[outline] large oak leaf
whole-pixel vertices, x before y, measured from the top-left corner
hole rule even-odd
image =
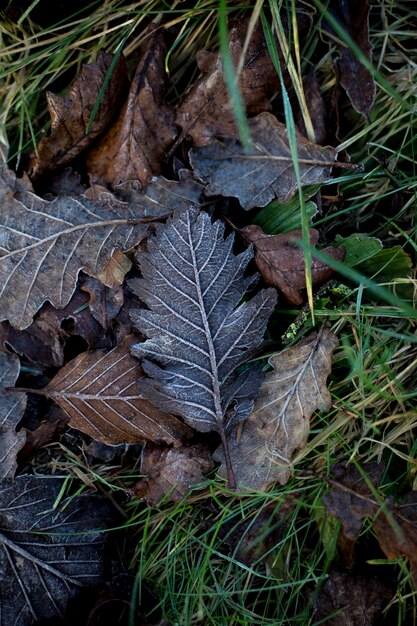
[[[116,249],[126,251],[140,242],[147,232],[146,222],[165,213],[171,196],[170,212],[184,205],[189,195],[196,198],[195,186],[190,190],[190,181],[172,183],[155,181],[150,187],[149,196],[145,194],[135,196],[135,202],[124,202],[116,199],[110,194],[101,194],[100,202],[93,202],[83,197],[62,196],[50,202],[42,199],[25,187],[9,169],[0,171],[0,320],[7,319],[17,328],[22,329],[29,325],[33,316],[45,301],[49,300],[56,308],[63,308],[69,300],[75,288],[78,274],[81,269],[92,275],[99,275]]]
[[[159,174],[161,160],[178,133],[173,122],[174,114],[170,107],[164,103],[165,63],[166,51],[162,32],[157,30],[152,33],[147,42],[133,79],[128,98],[116,121],[106,134],[89,153],[87,161],[87,168],[94,182],[113,187],[128,180],[139,181],[143,187],[147,186],[154,174]]]
[[[219,220],[212,224],[208,215],[192,208],[182,212],[160,228],[156,238],[148,242],[149,252],[138,256],[143,278],[130,286],[151,310],[140,310],[132,316],[132,321],[149,340],[132,347],[134,356],[145,357],[153,362],[144,363],[144,370],[154,378],[145,382],[144,394],[162,409],[182,416],[187,423],[201,431],[218,430],[227,456],[227,446],[225,432],[227,425],[247,417],[259,388],[261,372],[255,367],[239,375],[238,369],[260,344],[267,322],[276,302],[275,290],[263,290],[250,300],[240,303],[249,286],[254,283],[254,277],[245,277],[245,271],[252,256],[251,249],[237,256],[232,253],[233,235],[224,240],[224,226]],[[232,468],[228,467],[229,482],[233,483]]]
[[[17,355],[0,352],[0,478],[13,478],[17,465],[16,456],[25,443],[25,435],[24,431],[16,432],[16,426],[22,418],[26,405],[26,394],[22,393],[12,393],[6,390],[9,387],[13,387],[19,374],[20,367]]]
[[[338,342],[337,338],[327,329],[323,329],[319,334],[313,333],[304,341],[295,346],[272,356],[269,361],[274,370],[266,375],[252,413],[243,425],[241,432],[232,434],[229,443],[230,455],[238,485],[242,489],[266,490],[273,482],[287,483],[291,475],[291,462],[295,451],[303,448],[307,442],[310,418],[314,410],[328,410],[332,401],[325,382],[331,370],[331,355]],[[215,460],[224,461],[223,451],[219,448],[214,455]],[[226,468],[223,464],[220,469],[221,476],[226,476]]]
[[[50,623],[51,619],[63,621],[68,601],[78,589],[103,582],[105,570],[105,535],[103,531],[111,524],[113,514],[108,502],[96,496],[81,496],[56,504],[65,484],[62,479],[49,476],[20,476],[13,481],[7,479],[0,482],[0,626],[30,626],[44,620]]]
[[[51,127],[48,135],[41,140],[36,156],[31,165],[31,178],[36,179],[46,171],[62,167],[70,162],[83,150],[90,145],[105,129],[112,119],[120,104],[120,100],[123,96],[127,85],[127,75],[125,63],[123,57],[119,56],[102,95],[101,100],[93,121],[87,133],[90,118],[113,60],[113,56],[101,51],[95,64],[84,65],[81,74],[77,77],[66,96],[62,97],[47,92],[48,108],[51,118]]]
[[[121,344],[106,354],[100,351],[85,352],[68,363],[41,392],[58,403],[65,411],[69,418],[69,425],[89,435],[94,439],[106,444],[133,443],[146,440],[156,443],[181,444],[182,439],[190,436],[193,432],[178,419],[157,409],[143,397],[141,387],[144,377],[139,361],[131,356],[129,348],[136,338],[130,336]]]
[[[190,160],[196,176],[201,180],[207,183],[206,194],[237,197],[243,208],[248,209],[264,206],[276,198],[281,202],[287,202],[298,189],[296,176],[288,140],[286,125],[280,123],[271,113],[262,113],[248,121],[254,146],[247,150],[241,145],[236,135],[219,139],[210,145],[193,149],[190,154]],[[335,149],[328,147],[321,147],[309,141],[297,131],[298,158],[302,185],[312,185],[330,179],[332,166],[337,165]]]

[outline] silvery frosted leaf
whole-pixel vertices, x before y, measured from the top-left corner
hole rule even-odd
[[[25,431],[16,432],[16,427],[18,423],[22,418],[26,405],[26,394],[9,392],[7,390],[8,387],[13,387],[18,377],[20,368],[19,359],[16,354],[0,353],[0,478],[12,478],[16,470],[17,464],[16,458],[18,453],[24,445],[26,437]]]
[[[237,256],[233,252],[233,234],[224,240],[224,225],[219,221],[212,223],[208,215],[189,207],[160,228],[155,239],[149,242],[149,252],[138,256],[143,277],[129,284],[151,310],[140,310],[132,315],[132,320],[139,331],[149,339],[132,347],[132,354],[146,358],[144,369],[152,378],[143,388],[143,393],[162,410],[181,415],[188,424],[200,431],[218,430],[227,455],[225,432],[228,415],[232,414],[233,422],[246,418],[259,389],[260,377],[257,367],[240,375],[237,371],[259,345],[276,301],[276,292],[271,289],[261,291],[249,301],[240,303],[248,288],[257,277],[245,276],[245,271],[252,256],[251,248]],[[229,481],[233,482],[229,467]]]
[[[68,598],[77,589],[102,582],[104,571],[104,531],[112,519],[112,511],[107,501],[96,496],[79,496],[54,507],[63,485],[63,479],[47,476],[20,476],[14,480],[4,479],[0,483],[0,626],[30,626],[36,622],[53,618],[64,618]]]

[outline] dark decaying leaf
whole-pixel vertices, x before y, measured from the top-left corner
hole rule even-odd
[[[206,194],[237,197],[244,210],[264,206],[276,198],[282,202],[288,201],[297,190],[297,181],[289,146],[286,126],[279,122],[271,113],[262,113],[248,121],[254,146],[247,150],[242,146],[236,136],[231,136],[220,139],[209,145],[191,150],[190,158],[196,177],[207,183]],[[298,155],[302,185],[309,185],[327,181],[331,178],[331,167],[336,164],[336,153],[333,148],[319,146],[309,141],[297,132]]]
[[[252,413],[243,425],[230,436],[229,443],[230,455],[238,485],[242,489],[266,490],[273,482],[287,483],[291,475],[291,462],[296,451],[304,447],[308,439],[310,418],[314,410],[329,410],[331,403],[331,398],[326,386],[326,381],[331,369],[331,357],[338,340],[329,330],[323,329],[319,334],[313,333],[302,342],[293,347],[272,356],[269,361],[274,370],[266,375]],[[214,459],[223,463],[219,471],[222,476],[226,475],[223,451],[219,448],[214,455]]]
[[[389,586],[377,577],[347,572],[333,571],[324,584],[314,604],[314,620],[316,624],[324,624],[328,626],[371,626],[383,623],[381,612],[390,599],[392,592]],[[378,617],[382,621],[376,621]]]
[[[103,138],[91,149],[87,158],[87,169],[94,183],[113,186],[131,180],[139,181],[143,189],[147,186],[154,174],[159,174],[161,161],[177,134],[176,128],[173,122],[174,114],[170,107],[164,103],[165,63],[166,51],[162,31],[156,29],[148,39],[133,79],[128,98],[116,121]]]
[[[51,477],[20,476],[13,481],[4,479],[0,484],[0,591],[0,626],[30,626],[40,620],[63,618],[68,599],[77,589],[101,583],[103,579],[105,536],[103,532],[111,521],[112,513],[107,501],[95,496],[83,496],[72,499],[53,509],[63,484],[63,479]]]
[[[240,231],[244,238],[254,245],[255,251],[255,261],[266,284],[273,286],[280,290],[291,304],[299,305],[305,300],[301,292],[306,288],[304,252],[295,242],[303,239],[301,230],[275,235],[266,235],[259,226],[249,225]],[[313,257],[311,265],[313,287],[319,285],[327,281],[335,271],[322,261]],[[344,248],[340,245],[338,248],[328,247],[321,251],[340,261],[344,258]],[[310,228],[310,242],[313,247],[318,243],[319,231]]]
[[[193,432],[178,419],[168,414],[162,413],[143,397],[141,388],[144,375],[139,362],[130,355],[129,348],[136,338],[129,336],[123,343],[107,353],[99,351],[85,352],[68,363],[40,393],[56,401],[69,417],[69,425],[106,444],[133,443],[146,440],[156,443],[164,443],[180,445],[182,439],[190,436]]]
[[[89,308],[93,317],[104,329],[108,330],[112,321],[118,314],[124,302],[124,292],[122,287],[119,287],[111,289],[98,280],[92,277],[87,277],[80,288],[89,294]]]
[[[20,367],[17,355],[0,352],[0,478],[13,478],[17,465],[16,456],[25,443],[25,435],[24,431],[16,432],[16,426],[22,418],[26,405],[26,394],[22,393],[12,393],[5,390],[9,387],[13,387],[19,374]]]
[[[8,319],[16,328],[23,329],[29,325],[33,316],[45,301],[49,300],[57,309],[66,305],[74,291],[79,271],[84,268],[88,273],[97,274],[104,268],[115,249],[127,250],[136,244],[145,236],[147,228],[142,219],[123,203],[119,206],[94,203],[82,197],[59,197],[50,203],[30,192],[15,192],[15,175],[9,170],[3,169],[0,173],[0,319]]]
[[[372,525],[380,546],[387,558],[394,559],[404,556],[408,559],[414,583],[417,589],[417,492],[410,492],[396,505],[391,497],[384,499],[377,491],[384,469],[383,464],[368,463],[362,466],[362,473],[353,465],[346,468],[339,465],[333,466],[332,478],[328,480],[331,488],[324,498],[324,502],[331,514],[338,518],[342,524],[342,535],[352,542],[356,540],[362,528],[364,518],[369,517],[372,521]],[[370,488],[369,481],[374,487]]]
[[[236,257],[233,253],[233,234],[224,241],[224,226],[219,220],[212,224],[208,215],[190,208],[169,221],[165,227],[160,227],[156,238],[148,241],[149,253],[138,255],[143,278],[132,282],[131,287],[150,310],[140,310],[131,317],[139,331],[149,338],[145,343],[135,345],[132,350],[133,355],[153,360],[144,364],[144,369],[153,379],[144,382],[143,393],[162,409],[182,416],[188,424],[200,431],[218,430],[222,438],[223,446],[227,450],[225,436],[226,416],[229,424],[246,418],[252,408],[253,398],[257,395],[261,378],[258,368],[251,369],[238,376],[237,370],[249,357],[260,343],[268,320],[276,301],[275,291],[271,289],[262,291],[249,301],[239,304],[243,296],[256,277],[245,277],[244,272],[252,256],[250,249]]]
[[[127,88],[127,74],[124,58],[120,55],[114,67],[110,78],[104,91],[97,111],[88,133],[87,130],[90,118],[113,60],[113,56],[101,51],[95,64],[84,65],[80,75],[76,78],[67,95],[62,98],[47,91],[48,108],[51,119],[51,127],[47,136],[42,139],[38,147],[37,155],[30,166],[32,179],[36,179],[45,172],[68,164],[83,150],[90,145],[105,129],[111,121]]]
[[[327,137],[326,109],[323,97],[320,89],[320,85],[315,74],[311,73],[303,77],[303,88],[306,104],[310,117],[314,133],[314,139],[317,144],[321,145],[325,145]],[[304,136],[307,136],[304,120],[299,107],[296,111],[296,122],[299,129]]]
[[[132,493],[138,497],[142,497],[151,507],[156,507],[161,500],[165,498],[170,501],[179,502],[183,499],[191,488],[202,481],[205,474],[213,468],[214,464],[208,447],[200,445],[184,446],[178,448],[145,448],[142,455],[141,472],[144,476],[133,488]]]
[[[349,45],[340,45],[341,57],[339,63],[340,82],[347,94],[354,108],[370,122],[370,112],[376,96],[376,85],[371,73],[361,62]],[[368,62],[372,62],[372,47],[369,37],[369,16],[370,6],[366,0],[351,0],[347,2],[339,0],[329,6],[342,27],[358,47]]]
[[[177,111],[175,121],[183,130],[184,134],[190,136],[197,147],[211,143],[216,136],[237,136],[234,111],[224,77],[222,54],[203,51],[197,52],[197,63],[203,75],[192,88]],[[271,110],[270,99],[274,94],[280,91],[279,78],[268,52],[261,24],[258,21],[248,47],[239,80],[239,89],[248,115],[255,115],[261,112]],[[235,68],[239,63],[249,23],[246,18],[232,25],[229,35],[229,49]]]

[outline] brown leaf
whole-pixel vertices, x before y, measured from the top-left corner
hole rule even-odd
[[[19,374],[20,367],[17,355],[0,352],[0,479],[13,478],[17,467],[17,463],[16,458],[18,453],[24,445],[26,436],[24,431],[16,432],[16,427],[22,418],[26,405],[26,394],[16,392],[6,391],[6,388],[14,386]]]
[[[192,486],[196,485],[203,480],[205,474],[213,468],[214,464],[209,449],[201,444],[193,446],[183,446],[179,448],[159,448],[151,449],[145,448],[142,459],[141,471],[146,477],[140,480],[133,488],[133,495],[144,498],[149,506],[156,507],[164,497],[173,502],[180,502],[186,495]]]
[[[170,107],[164,103],[165,61],[165,48],[162,31],[155,30],[148,40],[132,82],[128,98],[115,123],[101,140],[90,151],[87,158],[87,168],[93,182],[113,187],[128,180],[137,180],[145,188],[151,180],[152,176],[160,173],[160,163],[168,148],[175,138],[177,131],[173,121],[174,115]]]
[[[285,485],[291,475],[291,461],[296,451],[304,447],[308,438],[310,418],[314,410],[328,410],[331,404],[331,398],[326,386],[326,381],[331,369],[331,355],[339,340],[327,329],[322,329],[319,334],[313,333],[304,341],[289,349],[275,354],[270,358],[269,363],[274,367],[274,371],[267,374],[251,415],[238,431],[233,433],[229,441],[230,454],[238,485],[241,489],[266,490],[274,481]],[[213,459],[223,462],[223,452],[218,448]],[[224,463],[220,469],[220,475],[225,476]]]
[[[63,418],[52,421],[43,421],[34,431],[26,430],[26,441],[21,453],[24,457],[28,457],[41,447],[48,443],[64,430],[67,424],[67,420]]]
[[[314,73],[310,73],[303,78],[303,87],[307,108],[309,112],[314,132],[314,138],[316,143],[320,145],[325,145],[327,136],[327,120],[325,104],[316,75]],[[296,119],[297,125],[303,135],[307,137],[307,133],[299,105],[296,109]]]
[[[382,622],[375,621],[380,615],[382,610],[391,597],[391,589],[377,577],[334,571],[325,582],[314,604],[314,624],[322,623],[326,626],[368,626]]]
[[[370,112],[376,96],[376,85],[372,74],[360,61],[347,44],[340,45],[341,57],[339,62],[340,82],[347,94],[355,110],[362,114],[370,122]],[[369,62],[372,62],[372,46],[369,39],[369,14],[370,8],[367,0],[352,0],[348,3],[339,0],[330,6],[341,25],[358,47]]]
[[[108,330],[111,322],[118,314],[124,302],[124,292],[121,286],[111,289],[107,287],[99,280],[92,277],[86,277],[81,287],[82,290],[88,293],[90,298],[89,303],[89,308],[93,316],[105,330]]]
[[[146,219],[142,217],[140,209],[136,207],[136,212],[126,203],[113,204],[94,203],[82,197],[61,196],[50,202],[46,201],[29,191],[14,191],[19,184],[11,171],[4,168],[0,173],[0,237],[2,244],[0,251],[0,320],[7,319],[17,328],[24,329],[30,324],[34,315],[47,299],[57,308],[64,308],[74,292],[79,272],[83,267],[88,274],[97,275],[103,270],[115,249],[128,250],[139,243],[147,233]]]
[[[226,137],[209,145],[191,150],[190,161],[197,177],[208,184],[205,191],[207,195],[219,195],[236,197],[244,209],[264,206],[275,198],[284,203],[294,195],[298,187],[289,145],[286,126],[279,122],[271,113],[261,113],[257,117],[247,120],[254,145],[246,151],[236,136]],[[330,180],[332,165],[342,165],[336,161],[336,153],[333,148],[319,146],[309,141],[297,132],[298,155],[302,185],[311,185]]]
[[[366,480],[356,467],[352,465],[347,468],[337,465],[333,467],[332,477],[329,481],[331,488],[323,501],[331,513],[341,521],[344,535],[351,540],[356,540],[362,528],[364,517],[371,518],[374,530],[381,548],[387,558],[392,559],[404,556],[408,559],[415,587],[417,587],[417,492],[409,492],[399,504],[395,504],[391,497],[385,499],[376,492],[384,469],[383,464],[364,464],[361,469],[368,479]],[[369,481],[376,487],[373,491],[370,487]]]
[[[255,261],[266,284],[273,286],[280,290],[292,305],[301,305],[305,299],[301,293],[306,287],[304,252],[295,242],[302,239],[302,230],[297,230],[276,235],[266,235],[259,226],[249,225],[240,231],[244,238],[255,246]],[[313,286],[319,285],[327,281],[335,271],[322,261],[313,257],[311,266]],[[343,260],[345,252],[343,246],[336,248],[328,247],[321,251],[338,260]],[[319,236],[318,231],[310,228],[310,239],[311,245],[316,246]]]
[[[105,334],[88,307],[88,297],[77,287],[69,303],[62,309],[56,309],[49,303],[45,303],[29,327],[22,331],[15,330],[7,321],[0,324],[0,344],[11,347],[17,354],[30,363],[34,364],[36,368],[61,367],[64,362],[65,347],[71,337],[79,336],[86,341],[90,349],[109,347]]]
[[[38,152],[31,164],[31,178],[36,179],[46,172],[68,164],[83,150],[90,145],[106,128],[116,112],[127,86],[127,76],[124,58],[120,55],[114,67],[110,78],[105,89],[98,109],[88,133],[87,129],[91,115],[112,62],[113,56],[104,52],[100,52],[96,63],[83,66],[81,73],[75,80],[66,96],[62,97],[47,92],[48,107],[51,119],[51,127],[47,136],[42,139],[38,147]]]
[[[177,111],[175,122],[183,129],[185,134],[190,136],[196,146],[203,146],[211,143],[216,136],[237,136],[234,112],[224,78],[222,57],[220,53],[211,53],[203,50],[197,53],[197,63],[203,75],[192,88]],[[248,115],[255,115],[261,112],[271,110],[269,99],[280,89],[278,76],[268,52],[261,24],[257,22],[245,56],[244,65],[240,75],[239,87]],[[245,19],[238,22],[229,30],[229,51],[236,68],[242,52],[249,21]]]
[[[109,260],[107,264],[100,273],[97,274],[97,279],[103,283],[106,286],[112,289],[116,288],[123,284],[126,273],[131,269],[132,263],[128,257],[119,250],[115,250],[112,256]]]
[[[67,364],[40,393],[56,401],[69,417],[69,425],[106,444],[133,443],[146,440],[152,442],[179,445],[184,437],[190,437],[192,430],[175,417],[161,412],[142,396],[140,382],[144,375],[139,362],[130,355],[129,347],[138,339],[130,335],[122,344],[105,354],[101,351],[85,352]]]

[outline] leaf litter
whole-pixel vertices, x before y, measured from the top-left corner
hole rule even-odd
[[[265,283],[278,289],[293,306],[302,304],[305,285],[304,255],[292,240],[300,237],[300,208],[294,198],[298,188],[285,125],[278,121],[275,96],[281,91],[260,24],[255,23],[251,38],[246,42],[247,19],[231,26],[229,52],[239,72],[239,84],[253,141],[251,152],[245,152],[240,143],[219,54],[201,50],[196,59],[202,74],[175,111],[166,101],[165,44],[161,29],[150,28],[128,93],[123,59],[101,53],[96,64],[85,66],[65,97],[49,96],[52,127],[29,166],[33,182],[41,187],[52,172],[57,199],[43,199],[35,193],[26,175],[21,180],[5,167],[1,172],[0,271],[0,317],[13,325],[2,324],[2,364],[7,388],[14,384],[19,368],[19,358],[4,351],[13,347],[23,363],[36,366],[38,346],[48,334],[57,335],[40,361],[57,369],[44,389],[31,391],[54,400],[68,415],[70,425],[93,439],[90,446],[139,444],[141,478],[129,492],[156,508],[167,499],[178,503],[216,466],[236,492],[266,491],[274,484],[286,484],[292,476],[297,453],[306,445],[313,411],[329,409],[331,401],[326,384],[337,339],[326,327],[283,352],[275,352],[268,361],[273,369],[265,375],[259,362],[264,356],[263,338],[276,301],[275,289],[263,289],[254,270],[253,258]],[[96,534],[91,525],[96,516],[77,512],[90,497],[75,499],[55,511],[62,480],[48,477],[49,487],[40,494],[40,477],[18,476],[14,484],[3,480],[0,491],[7,512],[11,497],[34,509],[43,501],[38,524],[46,531],[51,518],[60,530],[73,521],[83,540],[73,548],[70,535],[63,542],[67,562],[61,571],[62,546],[47,535],[40,555],[30,536],[24,548],[19,542],[31,522],[20,510],[5,517],[21,534],[4,524],[2,548],[11,568],[15,554],[31,563],[22,573],[17,567],[1,584],[1,593],[17,596],[23,624],[64,614],[70,587],[96,582],[102,575],[102,533]],[[320,207],[320,184],[331,180],[332,167],[358,167],[338,162],[336,148],[320,145],[326,138],[324,101],[315,75],[303,78],[308,106],[317,110],[316,145],[296,133],[301,180]],[[357,529],[365,516],[370,517],[386,557],[407,556],[415,576],[414,542],[415,502],[409,493],[399,506],[387,500],[385,518],[368,503],[361,515],[351,512]],[[24,410],[25,395],[19,391],[1,393],[6,452],[0,465],[2,476],[14,475],[17,454],[24,440],[24,430],[15,432]],[[72,334],[89,339],[74,359],[67,359],[61,325],[69,300],[84,295],[80,310],[89,313],[81,331],[74,320]],[[360,67],[358,85],[348,86],[343,68],[345,48],[340,62],[341,80],[357,110],[369,117],[375,87]],[[269,236],[254,224],[249,209],[265,206],[263,215],[284,234]],[[42,608],[33,594],[26,572],[51,590]],[[241,236],[250,246],[245,250],[225,229],[238,212]],[[313,260],[313,285],[327,281],[333,270]],[[46,425],[33,439],[33,450],[62,431]],[[77,156],[84,165],[82,184],[79,174],[59,172]],[[326,506],[343,519],[337,493],[327,497]],[[370,52],[367,20],[359,42],[369,59]],[[57,312],[58,322],[38,324],[47,308]],[[244,563],[262,558],[241,548],[237,553]],[[345,252],[342,246],[324,249],[340,262]],[[323,617],[340,606],[332,596],[322,610]],[[87,553],[91,570],[71,569]],[[410,270],[409,258],[403,253],[400,259],[403,274]],[[366,238],[359,259],[375,261],[378,251],[366,259]],[[363,103],[353,93],[368,84]],[[354,254],[355,240],[346,240],[350,260]],[[312,221],[317,205],[311,201],[307,213]],[[393,535],[387,525],[393,521],[401,532]],[[315,246],[319,233],[313,229],[309,233]],[[278,50],[286,85],[289,78]],[[6,616],[17,608],[8,603]],[[133,324],[135,336],[126,338]]]

